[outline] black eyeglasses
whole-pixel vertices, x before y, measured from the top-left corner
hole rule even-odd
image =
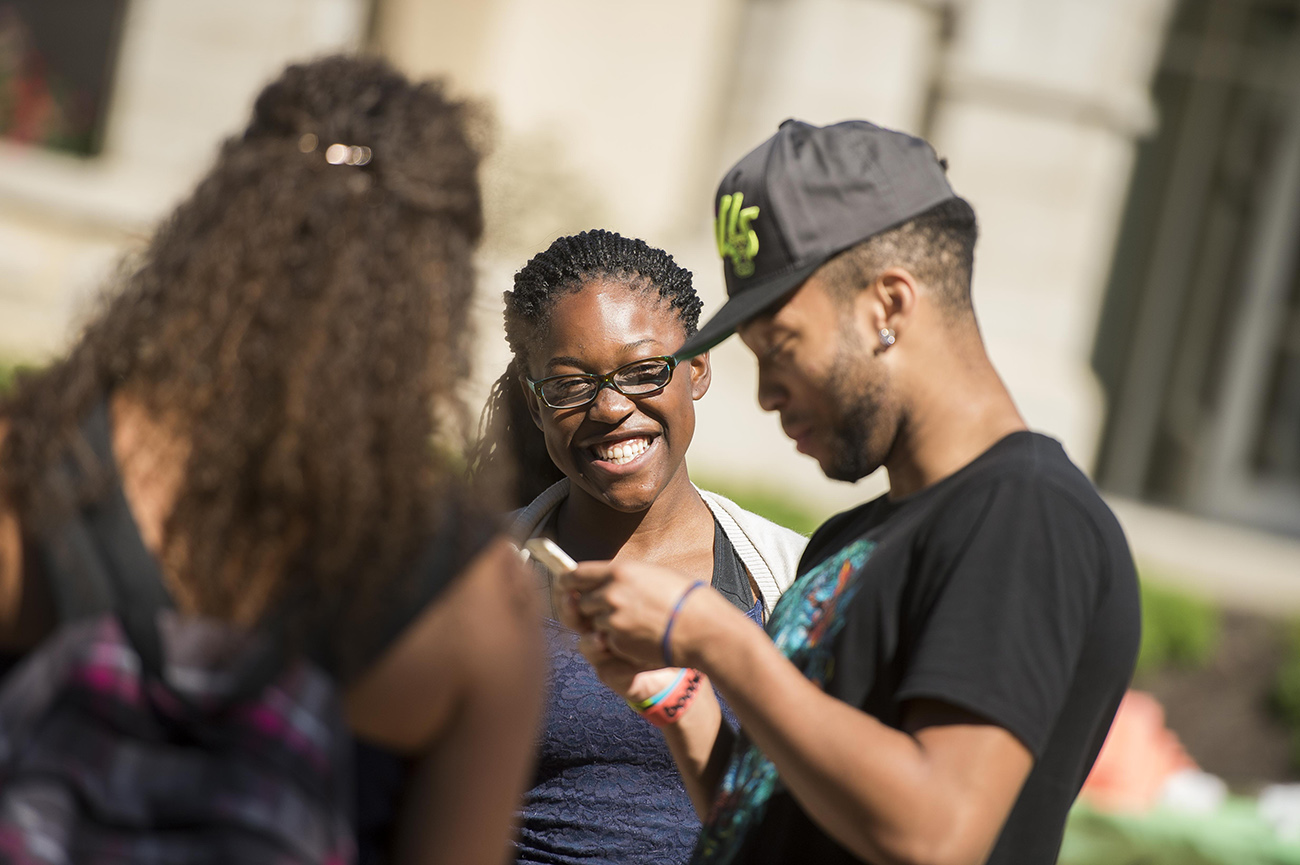
[[[605,386],[610,386],[619,393],[631,397],[649,396],[663,390],[671,381],[678,359],[671,356],[660,356],[638,360],[620,367],[605,375],[587,374],[568,374],[552,376],[537,380],[527,379],[529,385],[543,403],[553,409],[575,408],[591,403]]]

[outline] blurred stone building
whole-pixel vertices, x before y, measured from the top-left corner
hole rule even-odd
[[[709,224],[719,172],[791,116],[822,124],[857,116],[923,135],[949,160],[951,179],[981,216],[974,299],[993,358],[1032,426],[1056,436],[1112,496],[1143,562],[1251,604],[1300,604],[1300,271],[1300,0],[661,0],[655,4],[562,0],[238,0],[209,4],[162,0],[0,0],[0,122],[12,140],[0,143],[0,357],[40,358],[64,345],[87,298],[124,249],[139,241],[210,163],[219,139],[240,127],[255,91],[286,61],[333,50],[374,50],[416,76],[448,76],[455,92],[482,102],[495,118],[485,180],[490,233],[481,255],[480,356],[471,399],[478,402],[505,361],[499,298],[513,271],[557,235],[602,225],[667,248],[695,272],[709,312],[724,299]],[[777,490],[823,516],[881,490],[882,477],[849,486],[826,481],[755,406],[753,362],[735,341],[716,349],[714,390],[702,401],[691,466],[704,481]],[[6,10],[45,29],[30,38],[100,46],[104,61],[88,134],[36,147],[5,112],[17,88],[6,64]],[[87,9],[116,4],[116,18],[87,32]]]

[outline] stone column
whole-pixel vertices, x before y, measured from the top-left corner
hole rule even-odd
[[[1073,458],[1087,469],[1093,464],[1102,423],[1103,397],[1090,365],[1090,354],[1138,139],[1156,123],[1149,95],[1150,82],[1160,51],[1172,0],[968,0],[953,7],[952,41],[939,74],[929,133],[939,152],[949,158],[953,186],[974,204],[983,228],[976,255],[974,302],[993,358],[1031,426],[1060,438]]]
[[[700,238],[711,238],[705,218],[712,194],[712,164],[738,38],[743,0],[664,0],[651,4],[612,3],[601,0],[384,0],[377,13],[376,46],[413,74],[449,74],[454,90],[481,100],[493,117],[490,150],[482,173],[488,231],[480,257],[480,290],[476,313],[479,333],[476,378],[467,392],[471,405],[478,406],[508,358],[501,330],[501,292],[510,286],[511,274],[556,237],[595,227],[612,229],[675,252],[698,224]]]

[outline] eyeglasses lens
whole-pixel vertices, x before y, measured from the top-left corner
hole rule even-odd
[[[653,359],[632,363],[615,371],[607,377],[587,376],[568,376],[547,381],[541,384],[541,393],[547,404],[555,408],[568,408],[582,405],[594,399],[602,383],[602,379],[607,380],[621,393],[632,396],[650,394],[665,387],[672,378],[672,364],[666,359]]]
[[[671,374],[670,365],[667,361],[657,359],[634,364],[616,371],[612,376],[613,384],[625,394],[643,394],[664,387],[670,379]]]
[[[580,405],[592,399],[597,386],[592,380],[578,377],[572,377],[545,382],[541,386],[541,393],[548,405],[557,408],[565,408]]]

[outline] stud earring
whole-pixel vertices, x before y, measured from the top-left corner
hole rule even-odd
[[[896,335],[893,329],[889,328],[882,328],[879,332],[879,337],[882,347],[887,348],[896,343]]]

